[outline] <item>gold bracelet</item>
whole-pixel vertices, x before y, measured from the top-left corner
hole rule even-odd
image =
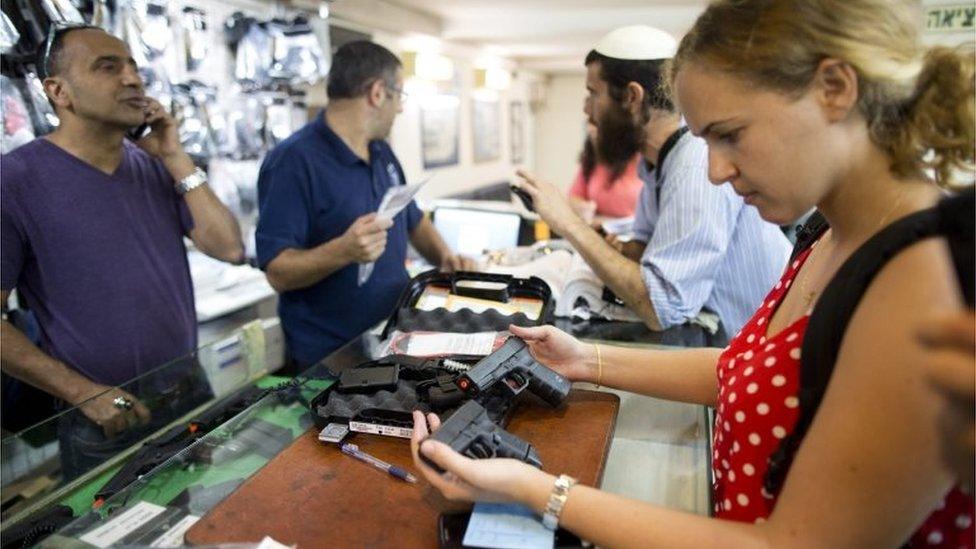
[[[602,376],[603,366],[602,355],[599,344],[593,343],[597,354],[598,364],[598,376],[596,384],[596,388],[600,388],[602,383]]]

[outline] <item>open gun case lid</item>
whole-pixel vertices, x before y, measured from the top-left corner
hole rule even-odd
[[[431,331],[461,333],[470,333],[506,330],[510,324],[521,326],[535,326],[550,323],[553,317],[554,307],[551,290],[547,283],[538,277],[518,278],[511,275],[473,272],[445,273],[432,270],[417,275],[402,292],[382,334],[384,340],[395,330],[406,332],[419,331]],[[415,307],[428,287],[438,287],[450,289],[451,293],[476,297],[487,297],[476,288],[479,283],[505,288],[499,291],[506,299],[527,298],[541,300],[541,309],[534,319],[521,312],[509,315],[490,309],[479,312],[466,308],[452,312],[446,308],[423,310]]]

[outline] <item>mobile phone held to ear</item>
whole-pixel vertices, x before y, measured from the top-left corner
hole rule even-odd
[[[150,131],[150,127],[148,123],[144,123],[136,127],[132,128],[126,132],[126,135],[131,141],[135,142],[141,139],[147,135]]]

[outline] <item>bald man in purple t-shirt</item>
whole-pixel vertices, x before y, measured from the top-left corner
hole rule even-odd
[[[42,332],[39,348],[6,320],[0,323],[0,355],[3,371],[74,405],[175,358],[191,353],[196,348],[196,325],[192,286],[182,236],[189,236],[201,251],[218,259],[238,263],[244,251],[237,222],[209,189],[180,144],[177,123],[156,100],[146,97],[134,60],[123,42],[98,28],[68,28],[55,33],[51,44],[42,45],[39,65],[45,90],[61,121],[57,130],[2,157],[0,215],[0,286],[4,308],[13,289],[36,316]],[[81,411],[110,438],[134,424],[148,420],[148,410],[129,393],[116,389],[83,405]],[[127,130],[147,123],[152,132],[134,144],[125,139]]]

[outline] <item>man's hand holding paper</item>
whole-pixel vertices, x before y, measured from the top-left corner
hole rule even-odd
[[[379,220],[389,224],[382,230],[383,238],[382,247],[373,256],[377,246],[373,245],[368,248],[369,253],[365,259],[356,259],[360,263],[359,270],[358,283],[360,287],[368,281],[372,273],[375,261],[381,256],[385,247],[386,230],[393,226],[393,218],[409,204],[415,196],[429,181],[430,177],[414,185],[402,185],[390,187],[384,195],[377,212],[358,219],[351,229],[360,221],[371,215],[376,222],[375,226],[379,226]],[[367,239],[371,244],[373,239]]]
[[[380,217],[375,213],[370,213],[356,219],[343,235],[343,248],[351,262],[362,263],[371,263],[380,257],[386,248],[387,238],[387,232],[393,225],[392,219]]]

